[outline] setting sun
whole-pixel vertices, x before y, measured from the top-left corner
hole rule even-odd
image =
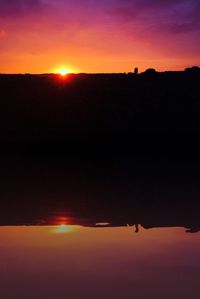
[[[62,65],[58,65],[53,68],[51,68],[50,72],[58,75],[62,77],[65,77],[70,74],[78,73],[81,71],[75,67],[71,65],[70,65],[60,64]]]
[[[56,72],[57,73],[62,76],[65,77],[68,73],[69,75],[70,71],[66,69],[61,69]]]

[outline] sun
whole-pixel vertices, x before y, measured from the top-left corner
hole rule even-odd
[[[62,69],[60,69],[56,72],[63,77],[64,77],[70,73],[70,71],[64,68]]]
[[[73,67],[75,66],[67,65],[63,65],[65,64],[52,68],[51,73],[52,73],[64,78],[67,77],[68,77],[68,75],[77,73],[80,71],[77,69]]]

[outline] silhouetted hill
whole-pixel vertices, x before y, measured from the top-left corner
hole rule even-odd
[[[65,78],[50,74],[46,75],[0,75],[0,88],[1,92],[0,109],[0,132],[2,149],[30,149],[34,151],[51,150],[68,150],[109,149],[113,150],[130,149],[136,150],[145,149],[185,149],[190,148],[195,149],[200,148],[199,134],[200,130],[200,94],[199,90],[200,72],[198,66],[181,72],[169,72],[159,73],[151,69],[139,75],[129,74],[88,74],[70,75]]]

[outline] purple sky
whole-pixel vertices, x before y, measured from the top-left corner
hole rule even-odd
[[[92,0],[0,0],[0,72],[44,72],[52,70],[59,66],[65,66],[74,71],[99,72],[104,71],[128,71],[137,65],[142,69],[150,67],[161,69],[180,69],[188,66],[200,64],[200,0],[104,0],[100,1]]]

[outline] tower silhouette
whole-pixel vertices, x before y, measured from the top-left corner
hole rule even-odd
[[[137,67],[134,69],[134,74],[137,75],[138,75],[139,71]]]

